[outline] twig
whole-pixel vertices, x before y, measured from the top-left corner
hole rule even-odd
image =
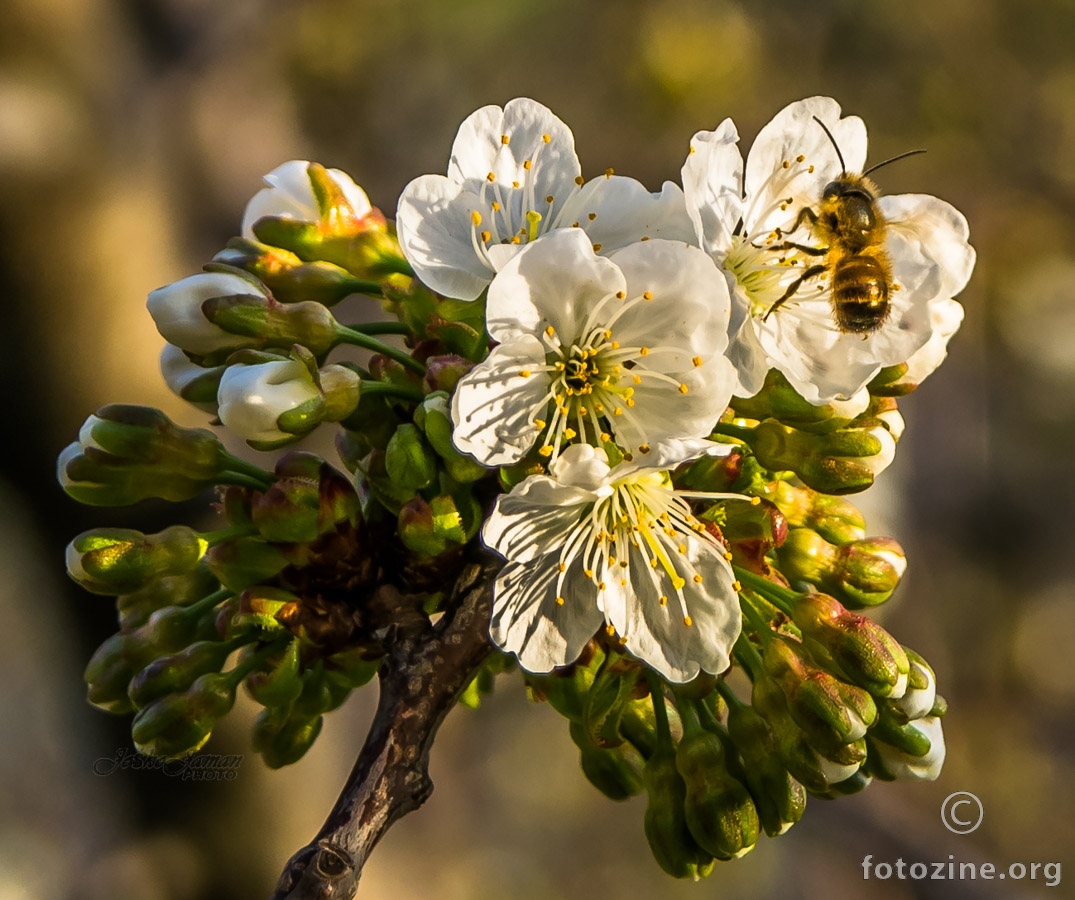
[[[470,564],[457,581],[451,606],[435,625],[414,622],[402,625],[393,637],[380,673],[380,696],[374,720],[355,765],[331,813],[313,841],[292,855],[270,900],[346,900],[355,896],[362,870],[374,846],[395,821],[424,804],[434,788],[428,773],[429,753],[438,728],[491,649],[488,636],[492,582],[499,567],[498,563]]]

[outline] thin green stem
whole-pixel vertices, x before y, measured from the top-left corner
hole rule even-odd
[[[754,435],[754,429],[725,422],[718,422],[713,428],[712,433],[737,438],[748,444]]]
[[[723,732],[724,728],[710,707],[702,697],[694,701],[695,711],[701,721],[703,727],[710,731],[718,733]]]
[[[740,634],[733,648],[733,654],[738,662],[746,671],[752,681],[756,681],[764,672],[764,664],[758,651],[744,634]]]
[[[801,597],[799,593],[783,587],[757,574],[739,566],[732,566],[736,577],[742,584],[763,597],[775,606],[782,612],[791,617],[795,602]]]
[[[232,669],[225,673],[231,682],[233,686],[237,686],[247,675],[261,667],[265,660],[280,651],[279,640],[276,640],[252,654],[246,659],[240,662]]]
[[[258,530],[254,525],[237,525],[230,527],[202,533],[201,538],[211,547],[230,539],[240,537],[256,534]]]
[[[337,336],[341,342],[360,347],[385,356],[398,362],[404,367],[423,375],[426,371],[426,366],[412,357],[408,352],[391,346],[380,341],[375,338],[341,325],[337,325]]]
[[[685,734],[690,734],[698,731],[701,727],[699,719],[691,698],[684,697],[673,690],[673,698],[681,720]]]
[[[772,631],[769,624],[758,610],[750,596],[744,591],[740,596],[740,606],[743,614],[762,641],[763,645],[770,641]]]
[[[658,743],[669,747],[672,743],[672,738],[667,711],[663,685],[659,677],[652,671],[647,669],[646,676],[649,685],[656,721]]]
[[[243,459],[225,451],[224,459],[228,472],[244,475],[263,483],[266,487],[271,486],[275,477],[270,473],[256,464]]]
[[[230,485],[248,488],[264,492],[272,485],[272,481],[263,481],[244,474],[232,472],[224,472],[214,479],[216,484],[221,485]]]
[[[398,398],[419,403],[423,401],[426,395],[421,389],[408,387],[372,380],[363,380],[361,390],[363,396],[379,395]]]
[[[411,328],[402,322],[394,321],[385,321],[383,322],[375,322],[359,323],[346,326],[349,330],[368,335],[407,335],[412,334]]]
[[[742,700],[738,697],[732,689],[724,680],[720,680],[717,684],[716,689],[729,707],[730,708],[738,708],[745,705]]]
[[[189,617],[196,618],[208,610],[214,607],[232,595],[232,591],[226,588],[221,588],[189,606],[183,608],[182,614]]]
[[[383,297],[383,288],[380,282],[357,279],[352,279],[348,284],[355,293]]]
[[[378,267],[386,272],[405,275],[411,277],[415,277],[415,273],[413,269],[403,256],[392,256],[386,255],[380,259]]]

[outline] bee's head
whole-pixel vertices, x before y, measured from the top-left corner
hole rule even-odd
[[[877,198],[864,179],[846,176],[828,183],[823,190],[823,200],[831,200],[837,198],[860,198],[870,204]]]

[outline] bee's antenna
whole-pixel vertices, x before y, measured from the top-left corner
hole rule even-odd
[[[888,159],[871,167],[861,174],[864,176],[884,166],[910,156],[926,153],[926,149],[916,149],[910,150]]]
[[[835,150],[842,168],[842,177],[847,175],[846,165],[842,156],[840,149],[831,132],[821,119],[813,115],[814,120],[818,123],[827,135]]]

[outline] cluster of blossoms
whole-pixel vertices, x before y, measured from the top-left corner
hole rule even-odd
[[[857,609],[885,602],[906,568],[901,547],[889,538],[868,538],[860,514],[842,495],[865,489],[892,460],[904,426],[896,404],[938,366],[963,315],[956,300],[975,263],[962,215],[930,195],[877,196],[860,174],[866,159],[865,125],[818,96],[789,105],[760,132],[744,162],[732,121],[693,136],[679,186],[667,181],[659,194],[609,170],[585,181],[568,126],[530,99],[479,109],[461,125],[445,175],[420,176],[404,189],[393,226],[345,173],[302,161],[285,162],[247,206],[241,233],[202,272],[150,293],[148,309],[167,344],[160,364],[169,387],[258,451],[284,448],[331,421],[347,477],[310,452],[289,451],[268,472],[229,453],[211,432],[178,428],[155,410],[114,406],[99,411],[60,458],[59,479],[82,502],[115,506],[153,496],[183,501],[216,484],[225,527],[203,534],[181,525],[155,535],[99,528],[71,542],[68,571],[89,590],[119,596],[120,627],[87,668],[91,702],[116,713],[137,710],[133,736],[143,752],[175,756],[200,748],[243,684],[265,708],[255,727],[255,745],[272,766],[297,760],[317,736],[322,714],[375,674],[403,596],[425,617],[444,610],[461,565],[491,551],[504,560],[494,584],[489,637],[502,650],[463,694],[467,703],[516,660],[531,691],[568,719],[587,777],[615,799],[647,790],[646,832],[659,864],[674,876],[697,876],[799,820],[808,792],[829,797],[862,789],[872,778],[936,778],[945,754],[933,670]],[[859,266],[859,283],[883,298],[867,328],[843,327],[841,276]],[[331,311],[349,297],[375,298],[390,320],[342,324]],[[342,344],[372,353],[365,365],[327,359]],[[749,679],[749,698],[727,683],[733,668]]]

